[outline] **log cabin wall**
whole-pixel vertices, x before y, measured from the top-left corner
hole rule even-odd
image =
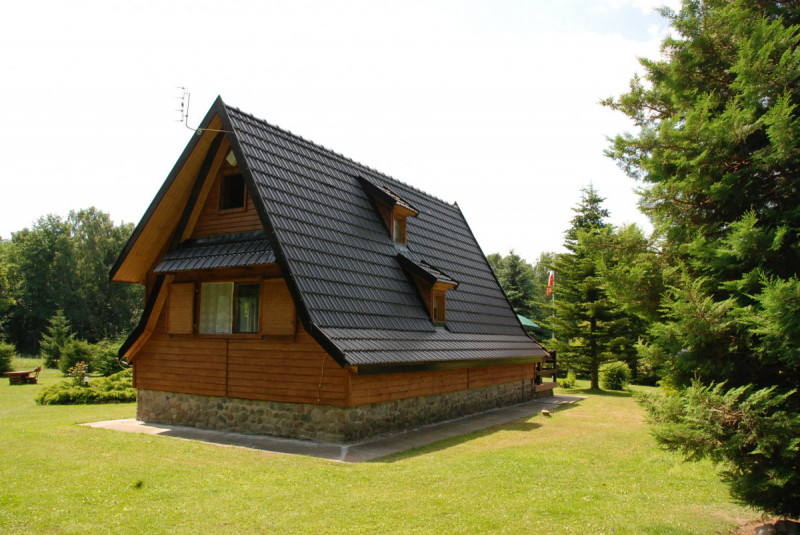
[[[297,317],[291,296],[275,264],[260,268],[256,274],[245,268],[234,268],[209,272],[190,272],[177,275],[167,291],[168,297],[151,336],[137,353],[134,362],[135,386],[139,389],[290,403],[355,406],[419,397],[530,380],[535,376],[535,364],[518,364],[456,369],[362,375],[341,367],[305,330]],[[229,280],[261,284],[260,323],[256,333],[198,334],[199,288],[202,283]]]
[[[297,403],[318,403],[332,405],[345,405],[347,374],[301,327],[295,337],[252,337],[242,338],[238,335],[171,335],[166,332],[166,314],[162,314],[154,333],[136,356],[134,363],[135,388],[192,394]]]
[[[533,380],[535,373],[535,364],[514,364],[508,365],[457,369],[367,375],[352,375],[350,379],[350,393],[349,404],[353,406],[372,403],[424,396],[514,382]]]
[[[151,336],[137,353],[133,361],[135,386],[140,389],[259,400],[338,405],[346,405],[348,375],[303,328],[297,318],[293,303],[283,278],[277,278],[277,265],[261,267],[257,273],[239,268],[206,272],[180,273],[167,290],[167,299]],[[202,282],[241,281],[261,284],[261,322],[254,333],[198,334],[199,302],[199,289]]]

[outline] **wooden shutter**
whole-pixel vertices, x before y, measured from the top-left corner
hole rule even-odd
[[[167,332],[171,334],[193,334],[195,285],[194,283],[176,283],[169,286],[169,292],[167,314]]]
[[[296,331],[296,312],[293,300],[285,281],[279,278],[263,280],[261,284],[261,297],[260,301],[261,311],[260,320],[262,334],[288,335],[294,335]]]

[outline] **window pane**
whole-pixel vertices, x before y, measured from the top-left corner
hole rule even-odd
[[[239,174],[222,176],[220,188],[220,210],[237,208],[241,208],[245,206],[245,188],[243,176]]]
[[[404,244],[407,242],[406,235],[406,219],[394,219],[394,241],[398,243]]]
[[[201,300],[200,309],[199,332],[211,334],[218,333],[230,333],[231,331],[233,316],[233,295],[234,285],[231,281],[222,283],[203,283],[201,286]]]
[[[440,294],[434,294],[433,303],[433,317],[434,321],[445,321],[445,299],[444,295]]]
[[[236,332],[258,332],[259,328],[259,304],[260,284],[242,284],[237,286],[237,306],[236,311],[237,319]]]

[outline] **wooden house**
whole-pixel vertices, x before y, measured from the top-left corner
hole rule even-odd
[[[229,106],[217,99],[167,178],[112,269],[111,280],[146,285],[146,307],[139,324],[119,353],[133,365],[140,420],[345,443],[527,400],[553,384],[535,385],[536,367],[547,355],[544,348],[526,335],[457,205],[445,202]]]

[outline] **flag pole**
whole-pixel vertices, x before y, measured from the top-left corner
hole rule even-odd
[[[551,296],[551,300],[553,309],[553,320],[555,317],[555,303],[554,280],[554,270],[550,270],[548,280],[547,295]],[[551,321],[551,339],[555,339],[555,325]]]

